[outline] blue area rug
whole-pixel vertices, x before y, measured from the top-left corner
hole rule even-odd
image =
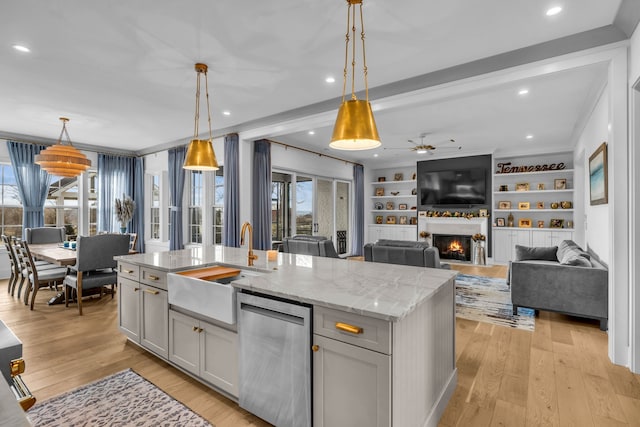
[[[510,293],[510,289],[505,279],[491,278],[462,274],[458,274],[456,281],[456,315],[461,318],[531,331],[535,328],[534,310],[520,307],[517,315],[513,315]]]

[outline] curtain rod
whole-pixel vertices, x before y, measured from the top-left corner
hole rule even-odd
[[[290,148],[317,155],[320,157],[326,157],[335,160],[355,165],[364,166],[360,163],[338,158],[333,156],[317,152],[307,149],[291,145],[277,141],[272,140],[268,139],[269,142],[283,146],[287,149]]]

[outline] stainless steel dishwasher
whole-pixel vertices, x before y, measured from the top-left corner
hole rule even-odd
[[[237,297],[238,311],[239,361],[239,406],[278,427],[297,427],[312,426],[311,407],[311,307],[241,292]]]

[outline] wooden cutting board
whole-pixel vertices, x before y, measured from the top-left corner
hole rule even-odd
[[[213,266],[200,269],[190,270],[176,273],[178,274],[207,281],[214,281],[218,279],[221,279],[235,276],[239,274],[241,270],[240,269],[222,266]]]

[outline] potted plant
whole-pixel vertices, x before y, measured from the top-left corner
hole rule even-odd
[[[120,229],[122,234],[126,233],[127,225],[132,218],[135,210],[135,203],[133,199],[123,194],[123,198],[121,199],[116,198],[115,202],[115,206],[116,216],[121,225]]]
[[[64,227],[66,236],[66,240],[73,240],[77,237],[74,226],[71,224],[65,224]]]

